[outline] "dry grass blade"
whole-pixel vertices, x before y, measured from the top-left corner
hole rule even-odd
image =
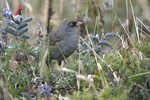
[[[77,78],[84,80],[90,83],[90,84],[97,95],[98,95],[98,93],[95,86],[94,85],[88,78],[83,75],[77,75]]]
[[[57,69],[59,70],[67,72],[69,72],[77,74],[79,73],[75,71],[67,68],[60,68],[62,69]]]
[[[82,37],[79,37],[87,46],[90,50],[93,50],[91,51],[96,53],[95,54],[102,62],[106,64],[108,68],[110,68],[113,73],[114,76],[117,81],[118,82],[119,82],[119,78],[118,80],[117,76],[113,71],[113,70],[110,65],[105,62],[94,50],[90,47]],[[107,82],[106,81],[106,83],[107,83]]]
[[[62,51],[57,43],[56,44],[64,58],[67,63],[68,64],[67,60]]]
[[[139,30],[143,32],[141,33],[143,33],[148,37],[150,38],[150,35],[149,35],[141,29],[138,27]]]
[[[130,0],[130,4],[131,8],[134,21],[134,23],[137,35],[138,41],[139,45],[140,44],[139,35],[137,22],[135,16],[132,3],[131,0]]]
[[[146,28],[149,33],[150,33],[150,30],[146,27],[144,23],[142,23],[142,21],[137,17],[135,18]]]
[[[150,74],[150,72],[147,72],[138,74],[134,75],[128,77],[131,78],[143,75],[148,74]]]
[[[6,87],[5,88],[5,84],[0,78],[0,88],[3,90],[0,92],[4,92],[3,93],[3,97],[0,97],[1,98],[0,99],[4,98],[3,99],[7,100],[11,100],[10,99],[8,95],[8,91]],[[2,95],[2,94],[0,95],[1,96]]]

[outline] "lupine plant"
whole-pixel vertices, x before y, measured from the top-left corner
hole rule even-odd
[[[44,85],[43,84],[38,86],[40,87],[41,91],[40,93],[44,95],[46,99],[47,98],[50,98],[51,96],[50,92],[52,91],[52,87],[47,85],[46,81]]]
[[[19,5],[17,10],[14,14],[16,15],[14,16],[11,12],[11,10],[6,7],[3,9],[4,13],[3,14],[5,21],[5,28],[2,27],[2,24],[0,29],[1,37],[2,42],[0,42],[0,49],[1,69],[0,67],[2,74],[1,76],[6,78],[3,79],[6,79],[9,84],[10,88],[11,86],[10,93],[15,93],[11,95],[14,99],[16,96],[19,100],[22,99],[18,96],[22,94],[26,99],[31,100],[31,96],[24,91],[26,90],[26,86],[24,87],[21,86],[22,83],[27,83],[28,85],[28,90],[29,92],[33,90],[30,90],[29,82],[32,78],[30,74],[34,70],[33,73],[35,74],[36,69],[39,58],[38,59],[39,51],[37,49],[33,51],[33,46],[31,49],[31,47],[28,43],[27,45],[23,43],[24,40],[32,38],[31,37],[31,36],[25,33],[27,32],[29,28],[27,27],[29,22],[33,19],[33,17],[23,18],[23,15],[21,5]],[[41,94],[43,94],[45,98],[47,98],[51,97],[51,94],[48,94],[52,91],[52,87],[48,87],[47,83],[45,81],[45,85],[42,85],[38,87],[41,89]],[[35,70],[33,69],[31,67],[30,61],[28,61],[28,57],[29,55],[35,58],[35,62],[36,62],[35,66]],[[9,65],[10,61],[11,62],[16,60],[17,62],[15,63],[18,63],[17,69],[11,69],[12,67],[13,65]],[[15,39],[14,43],[9,43],[7,39],[8,35],[7,34],[11,35],[12,36],[10,37]],[[20,90],[14,88],[15,84],[19,85],[22,89],[22,93],[23,91],[24,93],[19,94]],[[13,71],[18,71],[19,73],[10,73]],[[26,74],[25,76],[20,72],[24,72],[24,70]],[[7,76],[7,75],[10,75],[9,80]],[[23,79],[19,82],[17,81],[21,79]],[[16,79],[14,80],[13,79],[16,77]],[[10,80],[13,80],[13,81],[10,82]],[[35,89],[37,88],[36,86]],[[10,67],[8,66],[12,66]],[[17,75],[19,74],[19,76]]]
[[[135,14],[128,14],[125,23],[124,21],[125,17],[121,18],[119,16],[126,13],[120,14],[116,9],[117,3],[125,5],[124,1],[111,0],[114,2],[102,2],[102,0],[78,0],[78,3],[71,0],[71,6],[75,11],[72,13],[65,14],[68,12],[63,13],[63,9],[68,9],[68,7],[63,7],[59,5],[59,8],[64,8],[58,13],[61,13],[61,20],[65,16],[71,14],[76,14],[76,20],[84,22],[80,27],[80,32],[78,50],[69,59],[65,59],[66,63],[62,63],[61,67],[56,65],[58,64],[52,61],[52,65],[51,69],[44,64],[43,58],[47,56],[42,47],[43,30],[47,30],[47,34],[51,33],[52,23],[50,22],[54,22],[58,19],[52,18],[53,10],[52,0],[39,0],[39,1],[33,0],[25,2],[22,0],[18,1],[25,6],[22,8],[19,4],[16,12],[12,13],[8,6],[3,9],[3,14],[4,22],[0,21],[0,69],[0,100],[4,99],[9,100],[9,99],[16,100],[54,100],[52,99],[65,100],[123,100],[127,99],[132,100],[149,100],[150,96],[150,43],[141,40],[142,34],[137,30],[140,29],[138,21],[143,24],[141,31],[149,38],[150,20],[148,20],[149,25],[136,16],[138,11],[143,11],[136,8]],[[28,12],[28,7],[33,8],[34,20],[38,21],[38,29],[32,29],[36,31],[33,36],[28,34],[28,26],[29,22],[33,20],[33,17],[24,18],[23,14],[26,16],[30,14],[22,11],[24,7],[25,7]],[[31,47],[30,43],[32,38],[36,39],[38,41],[33,45],[37,47]],[[105,47],[112,50],[107,54],[102,52]],[[127,6],[132,5],[133,0],[125,0]],[[36,3],[40,2],[41,4],[29,6],[31,2]],[[36,12],[34,8],[41,7],[41,9]],[[144,7],[145,12],[140,13],[142,15],[147,11],[145,4]],[[65,4],[66,0],[62,0],[61,4]],[[144,26],[148,31],[142,31]],[[44,13],[41,17],[41,12],[42,10]],[[106,5],[105,7],[99,5],[99,4]],[[83,12],[82,7],[86,7]],[[122,12],[124,9],[118,9]],[[105,14],[111,13],[111,16]],[[129,8],[127,12],[131,12]],[[144,15],[140,18],[144,19]],[[9,6],[14,8],[13,5]],[[44,25],[40,24],[44,22]],[[50,53],[49,49],[47,53]],[[46,2],[49,1],[49,4]],[[132,6],[130,8],[133,9]],[[41,20],[37,19],[41,18]]]
[[[19,41],[19,40],[23,39],[27,39],[31,38],[30,35],[24,34],[24,33],[28,31],[28,26],[27,28],[28,22],[30,22],[33,18],[34,17],[29,17],[25,19],[22,19],[24,18],[20,15],[16,15],[15,17],[13,16],[12,15],[9,8],[8,12],[6,7],[2,10],[4,11],[3,15],[6,22],[5,26],[6,26],[3,30],[5,31],[2,31],[2,27],[1,30],[1,34],[2,42],[1,47],[2,45],[1,49],[2,48],[1,50],[3,50],[3,48],[7,47],[5,46],[3,46],[3,41],[5,36],[6,45],[7,45],[7,33],[8,33],[15,37],[17,44]],[[11,28],[8,28],[9,25]]]
[[[30,17],[23,19],[23,17],[22,15],[18,15],[14,16],[12,15],[10,9],[7,9],[6,7],[2,10],[4,11],[3,15],[5,20],[5,29],[4,27],[3,29],[1,25],[1,30],[0,29],[1,34],[1,38],[2,42],[0,44],[0,50],[1,56],[0,54],[1,61],[1,65],[2,67],[0,68],[4,70],[2,72],[5,78],[11,87],[13,92],[14,92],[17,98],[19,99],[19,98],[15,90],[14,90],[12,85],[8,79],[6,75],[8,74],[5,72],[9,72],[10,69],[6,69],[9,68],[6,66],[9,66],[9,61],[10,63],[11,59],[10,57],[14,56],[14,58],[17,62],[21,64],[21,61],[27,59],[27,57],[25,55],[26,52],[23,52],[27,49],[27,53],[29,53],[31,52],[32,55],[31,49],[29,49],[30,46],[25,47],[26,49],[23,50],[23,45],[24,45],[22,41],[22,39],[27,39],[31,38],[31,36],[26,34],[25,34],[28,30],[28,22],[30,22],[33,18],[34,17]],[[8,40],[7,39],[8,35],[7,34],[8,32],[11,36],[12,34],[12,38],[15,38],[16,42],[13,44],[7,43]],[[12,78],[15,77],[14,75]],[[22,94],[25,95],[27,94]],[[3,67],[4,66],[6,67]]]
[[[13,22],[10,21],[9,20],[8,25],[12,27],[13,28],[4,28],[4,31],[9,33],[15,37],[17,44],[19,40],[22,39],[28,39],[31,37],[29,35],[25,34],[24,33],[28,31],[28,27],[25,27],[29,24],[27,23],[30,22],[33,18],[34,17],[29,17],[25,19],[22,19],[24,18],[20,15],[15,16],[16,19],[13,18],[15,17],[11,17]]]
[[[82,41],[82,39],[79,45],[81,47],[79,47],[81,54],[83,51],[83,54],[87,54],[85,53],[91,54],[92,52],[91,53],[93,47],[94,49],[94,51],[99,54],[101,53],[101,46],[110,46],[111,48],[111,44],[110,44],[108,40],[107,42],[107,38],[112,38],[118,36],[118,34],[114,33],[108,33],[104,34],[106,35],[102,34],[101,39],[100,39],[98,34],[97,34],[94,36],[90,36],[90,38],[86,41]],[[78,57],[79,53],[77,53],[76,52],[76,57]],[[77,51],[79,52],[79,50]]]

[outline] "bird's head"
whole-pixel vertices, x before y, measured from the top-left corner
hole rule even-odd
[[[67,35],[76,34],[77,30],[77,26],[83,23],[78,21],[72,20],[67,20],[63,22],[60,26],[57,32],[59,34],[63,35]]]

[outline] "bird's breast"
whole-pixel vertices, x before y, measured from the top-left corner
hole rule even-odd
[[[72,35],[68,37],[62,41],[58,44],[60,48],[61,52],[62,54],[63,52],[63,54],[66,58],[72,54],[77,48],[78,44],[78,38],[77,34],[73,34],[75,35]]]
[[[50,55],[51,59],[60,60],[60,61],[64,59],[64,56],[66,58],[70,56],[77,48],[78,44],[78,38],[77,34],[72,34],[74,35],[71,35],[67,37],[66,37],[62,40],[61,41],[56,43],[54,46],[50,46]]]

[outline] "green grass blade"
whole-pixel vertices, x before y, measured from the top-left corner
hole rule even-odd
[[[10,87],[11,90],[12,88],[12,90],[18,99],[19,100],[20,100],[20,99],[17,93],[12,85],[5,74],[4,72],[3,74],[8,83]],[[12,97],[16,97],[13,95],[12,93]]]

